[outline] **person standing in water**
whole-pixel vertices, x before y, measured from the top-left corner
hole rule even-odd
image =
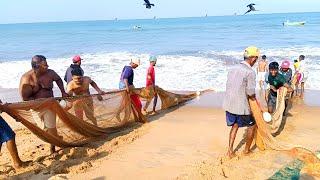
[[[151,56],[149,59],[150,65],[147,71],[146,87],[150,92],[150,96],[152,96],[152,98],[148,99],[143,109],[145,113],[147,110],[153,98],[154,98],[153,105],[152,113],[156,113],[156,108],[158,97],[157,92],[156,94],[155,77],[155,70],[154,68],[157,62],[157,57],[155,56]]]
[[[31,63],[32,69],[24,74],[21,78],[20,82],[19,91],[23,101],[27,101],[45,98],[50,98],[54,97],[53,90],[53,82],[57,83],[63,98],[68,96],[64,89],[63,82],[59,75],[55,71],[48,69],[48,65],[46,59],[43,55],[35,55],[32,59]],[[39,126],[50,134],[58,137],[56,125],[56,113],[49,109],[44,109],[42,110],[31,110],[32,115],[36,122],[38,119]],[[52,144],[50,150],[53,154],[55,151],[55,146]]]
[[[238,65],[231,69],[228,73],[226,87],[225,100],[224,98],[223,108],[226,112],[226,118],[227,126],[231,126],[229,137],[229,145],[227,153],[228,157],[231,158],[235,156],[235,153],[233,148],[238,129],[240,127],[248,127],[246,139],[246,143],[244,151],[244,154],[249,154],[252,142],[254,137],[254,133],[256,128],[256,123],[251,113],[251,110],[249,105],[248,98],[256,100],[255,90],[256,84],[256,74],[252,67],[254,66],[260,55],[259,49],[255,47],[249,47],[245,49],[244,56],[244,60]]]
[[[259,86],[261,90],[265,89],[264,85],[265,85],[266,78],[268,70],[267,64],[267,59],[266,55],[263,55],[261,60],[258,63],[257,71]]]

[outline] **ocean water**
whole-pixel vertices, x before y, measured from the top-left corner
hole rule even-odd
[[[281,61],[286,58],[292,60],[302,54],[306,55],[309,72],[309,79],[306,85],[308,89],[320,90],[320,13],[295,13],[291,14],[280,14],[189,18],[165,19],[133,20],[103,21],[67,22],[45,23],[17,24],[0,25],[0,85],[1,89],[17,88],[22,74],[30,69],[30,61],[32,56],[36,54],[42,54],[46,56],[50,67],[63,77],[65,71],[70,64],[73,55],[79,54],[84,58],[83,67],[85,74],[95,80],[102,88],[111,89],[117,88],[120,75],[123,66],[129,63],[131,57],[141,57],[142,64],[136,71],[135,82],[136,86],[144,86],[146,70],[148,63],[148,55],[158,55],[158,61],[156,79],[158,85],[168,90],[198,90],[211,88],[220,91],[224,91],[227,72],[228,68],[242,60],[242,53],[244,48],[250,45],[254,45],[260,48],[262,53],[268,56],[269,61]],[[307,21],[306,25],[301,27],[283,27],[281,23],[287,20],[296,21]],[[141,26],[141,29],[134,29],[133,26]]]

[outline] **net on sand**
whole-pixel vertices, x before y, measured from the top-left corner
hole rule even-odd
[[[249,103],[254,117],[257,125],[256,137],[255,138],[256,144],[259,150],[263,150],[270,149],[279,151],[283,151],[300,160],[304,162],[304,171],[306,171],[313,176],[320,177],[320,159],[311,151],[303,147],[299,147],[299,146],[282,142],[273,137],[272,132],[278,129],[282,121],[282,115],[285,108],[284,107],[285,96],[287,92],[286,88],[281,88],[278,92],[278,97],[277,102],[278,104],[275,112],[272,121],[276,121],[269,125],[263,120],[262,112],[257,101],[249,99]]]
[[[44,141],[59,147],[68,147],[81,146],[96,138],[104,136],[117,131],[133,122],[147,122],[146,118],[141,112],[141,103],[138,96],[140,96],[144,99],[152,99],[155,93],[150,93],[150,89],[143,88],[132,90],[131,95],[124,91],[115,91],[106,93],[103,95],[96,95],[77,97],[54,99],[41,99],[33,101],[14,103],[12,104],[0,105],[0,110],[6,113],[21,123],[37,136]],[[182,94],[177,94],[168,92],[158,87],[154,88],[161,99],[161,110],[163,110],[195,98],[197,95],[196,93]],[[56,123],[58,135],[53,135],[52,133],[48,133],[47,129],[52,127],[52,123]]]

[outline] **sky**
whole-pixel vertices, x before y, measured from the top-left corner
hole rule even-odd
[[[143,7],[143,0],[71,0],[0,0],[0,24],[15,23],[45,22],[60,21],[104,20],[119,18],[117,19],[147,19],[155,16],[161,18],[186,17],[193,17],[204,16],[206,13],[209,16],[214,16],[231,15],[235,13],[241,14],[246,11],[246,5],[252,2],[257,3],[256,7],[259,11],[255,13],[276,13],[299,12],[320,12],[320,0],[149,0],[156,5],[156,6],[150,10]]]

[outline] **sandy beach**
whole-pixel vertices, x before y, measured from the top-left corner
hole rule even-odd
[[[227,177],[233,179],[265,179],[270,177],[279,169],[295,159],[284,153],[273,151],[267,151],[261,152],[255,148],[253,154],[246,156],[242,155],[244,130],[241,129],[236,140],[237,150],[237,157],[231,160],[225,159],[229,129],[226,125],[224,111],[220,108],[224,93],[208,93],[184,105],[170,109],[151,118],[151,123],[144,125],[136,123],[125,129],[121,132],[91,143],[85,147],[67,148],[60,150],[57,156],[48,156],[49,146],[11,119],[7,118],[11,126],[15,127],[17,145],[22,159],[34,161],[30,167],[16,171],[12,168],[7,149],[3,148],[0,160],[0,178],[61,179],[129,179],[134,178],[145,179],[223,179]],[[283,130],[277,139],[284,142],[300,145],[314,151],[319,150],[320,126],[317,122],[320,107],[307,105],[300,99],[294,99],[294,104],[288,115],[284,120]],[[311,96],[315,93],[308,92],[305,97]]]

